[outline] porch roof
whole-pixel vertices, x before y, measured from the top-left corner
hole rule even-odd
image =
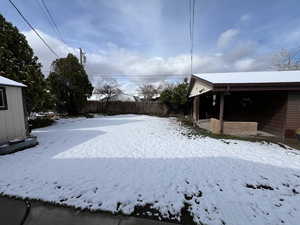
[[[195,83],[200,83],[202,87],[202,85],[206,85],[208,90],[217,92],[220,91],[228,91],[226,92],[233,91],[287,91],[291,90],[300,91],[300,71],[262,71],[260,72],[242,72],[220,73],[213,73],[193,74],[191,78],[190,87],[190,93],[196,91],[192,89],[194,89]],[[203,94],[205,92],[198,92],[196,95],[195,93],[188,95],[191,97],[197,95]]]
[[[208,73],[194,74],[193,76],[207,81],[208,82],[212,84],[240,84],[263,83],[300,83],[300,71],[261,71],[259,72],[242,72],[220,73]]]

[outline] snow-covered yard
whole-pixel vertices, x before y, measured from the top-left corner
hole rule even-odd
[[[121,211],[126,214],[133,212],[136,205],[147,205],[158,210],[162,217],[179,216],[184,204],[191,212],[195,221],[210,224],[246,225],[251,224],[284,224],[295,225],[300,223],[300,155],[295,151],[288,151],[276,145],[231,140],[227,142],[206,137],[189,138],[180,133],[184,130],[174,119],[160,118],[148,116],[124,115],[86,119],[62,119],[52,126],[34,131],[40,143],[37,147],[13,154],[0,157],[0,193],[41,199],[83,208],[106,210],[114,212]]]

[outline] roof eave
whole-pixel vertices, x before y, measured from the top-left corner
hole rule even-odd
[[[0,86],[6,86],[15,87],[26,88],[27,86],[22,84],[18,85],[10,84],[6,84],[0,83]]]
[[[192,77],[193,78],[194,78],[208,85],[213,86],[213,83],[207,80],[201,78],[193,74]]]
[[[291,90],[300,91],[300,82],[284,82],[280,83],[222,83],[214,84],[213,87],[213,91],[271,91],[269,90],[276,91],[287,91]]]

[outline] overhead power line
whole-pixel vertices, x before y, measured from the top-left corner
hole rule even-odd
[[[72,52],[76,52],[76,48],[73,47],[66,44],[65,40],[63,37],[61,30],[55,21],[53,14],[52,12],[51,14],[50,8],[49,8],[44,0],[35,0],[37,1],[39,6],[43,12],[43,13],[47,20],[49,24],[52,28],[55,34],[56,33],[58,37],[58,39],[65,45],[62,45],[67,52],[71,50],[68,49],[70,48],[74,51]]]
[[[57,32],[54,25],[53,24],[50,18],[49,19],[49,15],[48,15],[46,10],[42,4],[40,0],[36,0],[36,3],[37,1],[39,7],[43,13],[43,14],[46,18],[54,33],[58,33]]]
[[[52,14],[49,9],[44,0],[40,0],[47,14],[50,19],[51,22],[54,27],[54,28],[59,36],[62,42],[65,43],[65,41],[64,40],[61,32],[55,21],[53,16],[52,15]]]
[[[93,76],[114,77],[126,77],[124,76],[129,77],[129,76],[132,77],[154,77],[169,76],[188,76],[185,74],[165,74],[161,75],[163,74],[156,75],[158,74],[154,75],[132,75],[128,74],[120,75],[106,75],[98,74],[94,74]]]
[[[195,0],[189,0],[189,16],[190,22],[189,20],[190,37],[190,69],[191,75],[193,72],[193,58],[194,40],[194,30],[195,12]]]
[[[108,77],[115,78],[150,78],[167,77],[185,77],[188,75],[186,74],[169,74],[165,73],[167,74],[140,74],[142,75],[134,74],[101,74],[93,74],[91,75],[97,77],[101,77],[110,78]]]
[[[12,1],[13,0],[9,0],[10,4],[16,9],[18,13],[26,23],[34,32],[41,40],[48,49],[57,57],[59,57],[58,55],[48,44],[39,33],[31,24],[25,17],[22,13],[16,6]]]

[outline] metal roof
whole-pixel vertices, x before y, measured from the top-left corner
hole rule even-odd
[[[192,75],[208,82],[212,84],[244,84],[267,83],[300,83],[300,71],[262,71],[260,72],[240,72],[212,73],[208,73],[194,74]]]

